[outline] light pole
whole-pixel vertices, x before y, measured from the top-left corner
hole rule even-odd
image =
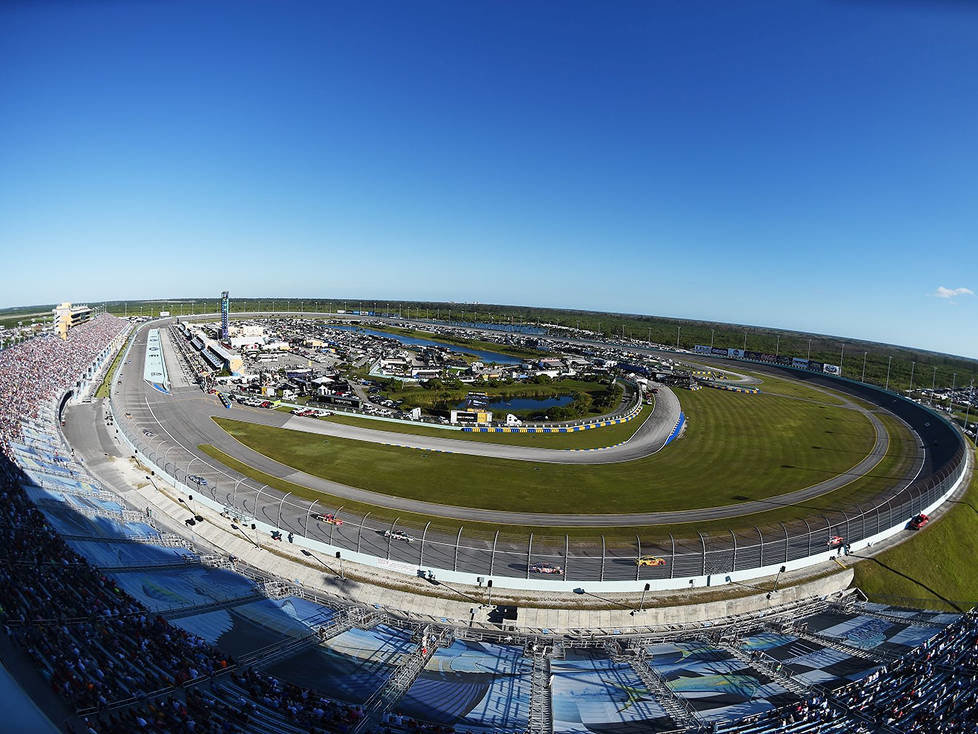
[[[844,357],[845,343],[842,344],[840,359],[840,368],[839,373],[842,377],[844,366]]]
[[[780,334],[776,335],[776,356],[779,356],[780,346]]]
[[[811,350],[811,345],[812,341],[810,338],[808,341],[808,351],[807,358],[805,358],[810,360]]]
[[[644,602],[646,597],[646,593],[650,590],[650,583],[645,583],[638,611],[640,614],[644,609]]]
[[[861,382],[865,383],[865,375],[866,367],[867,353],[868,352],[864,351],[864,358],[862,370],[862,375]]]
[[[888,361],[888,365],[887,369],[885,385],[884,389],[886,390],[888,389],[888,385],[892,360],[892,356],[889,356]]]

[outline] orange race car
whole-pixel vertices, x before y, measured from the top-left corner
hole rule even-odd
[[[646,555],[638,558],[636,562],[638,566],[666,566],[666,561],[664,558],[650,555]]]

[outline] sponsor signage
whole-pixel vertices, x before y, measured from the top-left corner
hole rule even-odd
[[[823,372],[823,363],[815,361],[809,361],[807,368],[811,371],[818,372]]]
[[[790,366],[792,363],[792,358],[787,356],[777,356],[775,359],[775,363],[781,365],[786,366]]]
[[[748,350],[744,352],[744,357],[749,360],[758,361],[762,361],[763,357],[762,353]]]
[[[727,350],[727,357],[735,359],[742,359],[745,353],[743,349],[731,348]]]
[[[840,375],[841,373],[839,365],[827,364],[827,363],[823,365],[823,371],[828,374],[835,375]]]
[[[728,357],[728,349],[724,348],[713,347],[711,350],[711,354],[715,356],[724,357]]]
[[[792,367],[800,368],[804,369],[808,367],[808,360],[799,358],[792,358],[791,363]]]
[[[711,347],[706,345],[694,345],[694,352],[697,354],[702,354],[707,355],[711,354]]]

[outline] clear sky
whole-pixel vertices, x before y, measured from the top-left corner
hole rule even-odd
[[[589,308],[767,325],[872,339],[978,357],[978,204],[978,7],[963,0],[826,0],[602,2],[80,2],[0,3],[0,305],[207,294],[457,300]]]

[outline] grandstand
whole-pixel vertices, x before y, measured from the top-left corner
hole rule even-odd
[[[63,443],[59,411],[64,395],[125,325],[104,315],[73,330],[67,342],[43,337],[0,353],[0,538],[0,613],[7,635],[26,655],[63,708],[47,707],[59,729],[92,732],[170,731],[175,732],[647,732],[978,732],[978,616],[893,608],[858,600],[858,595],[809,600],[792,614],[772,612],[745,620],[718,620],[713,624],[569,640],[557,635],[528,636],[414,619],[301,588],[195,546],[161,529],[154,520],[99,484]]]

